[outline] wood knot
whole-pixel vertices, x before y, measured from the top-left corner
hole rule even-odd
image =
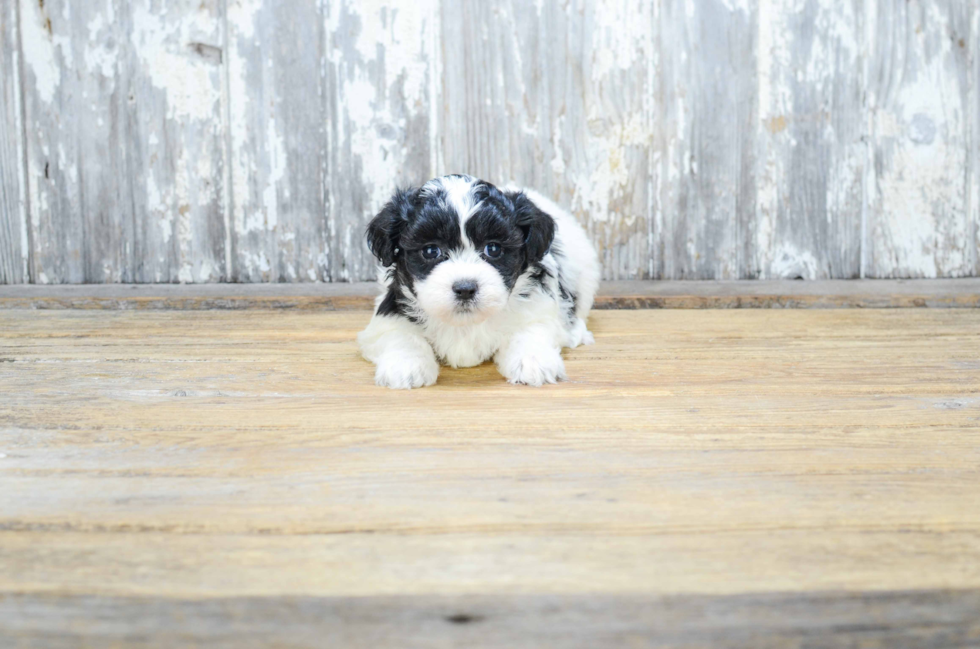
[[[453,615],[447,616],[444,619],[448,622],[454,624],[468,624],[478,622],[484,620],[483,616],[467,614],[465,613],[458,613]]]

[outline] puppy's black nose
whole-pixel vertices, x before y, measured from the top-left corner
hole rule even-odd
[[[473,280],[459,280],[453,284],[452,289],[458,300],[463,301],[469,301],[473,299],[477,292],[478,288],[477,282]]]

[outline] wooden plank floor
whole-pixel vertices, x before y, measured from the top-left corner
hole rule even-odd
[[[282,646],[576,646],[978,646],[980,636],[980,310],[882,310],[602,311],[590,319],[597,345],[567,352],[568,383],[537,389],[506,385],[492,366],[443,371],[435,388],[397,393],[372,386],[372,367],[358,357],[352,338],[370,316],[365,311],[36,311],[0,310],[0,646],[197,646],[219,647]]]

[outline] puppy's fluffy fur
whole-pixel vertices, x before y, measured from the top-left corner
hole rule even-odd
[[[472,367],[492,358],[502,375],[512,383],[538,386],[567,378],[560,349],[595,342],[585,323],[599,282],[600,268],[596,252],[578,222],[552,202],[530,190],[504,189],[466,175],[450,175],[430,181],[420,188],[399,190],[369,225],[368,245],[381,264],[379,278],[382,288],[372,320],[357,339],[364,357],[376,364],[375,382],[381,386],[405,389],[435,384],[441,362],[453,367]]]

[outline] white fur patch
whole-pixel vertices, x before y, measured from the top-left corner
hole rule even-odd
[[[431,346],[425,338],[419,326],[400,316],[381,316],[375,315],[366,329],[358,335],[358,341],[363,357],[376,364],[375,381],[377,385],[397,389],[408,389],[433,385],[437,379],[439,371],[439,365]]]
[[[468,176],[447,176],[428,182],[423,190],[433,191],[437,188],[443,189],[446,193],[447,204],[457,213],[459,219],[461,236],[464,247],[472,249],[473,245],[466,234],[465,229],[465,224],[475,210],[478,205],[471,192],[478,179]]]
[[[547,329],[534,327],[513,336],[497,354],[495,360],[499,371],[510,383],[537,386],[567,379],[559,345],[554,340]]]
[[[482,323],[506,305],[509,297],[507,288],[497,270],[471,249],[458,254],[451,254],[449,259],[441,263],[423,280],[415,283],[415,296],[420,316],[427,321],[434,319],[451,326],[463,326]],[[455,283],[464,280],[476,281],[478,289],[473,302],[464,309],[458,305],[453,289]]]
[[[456,211],[459,216],[461,226],[463,226],[471,215],[476,205],[473,199],[472,190],[475,183],[475,179],[468,177],[447,177],[442,179],[442,185],[447,195],[447,199],[449,203]]]

